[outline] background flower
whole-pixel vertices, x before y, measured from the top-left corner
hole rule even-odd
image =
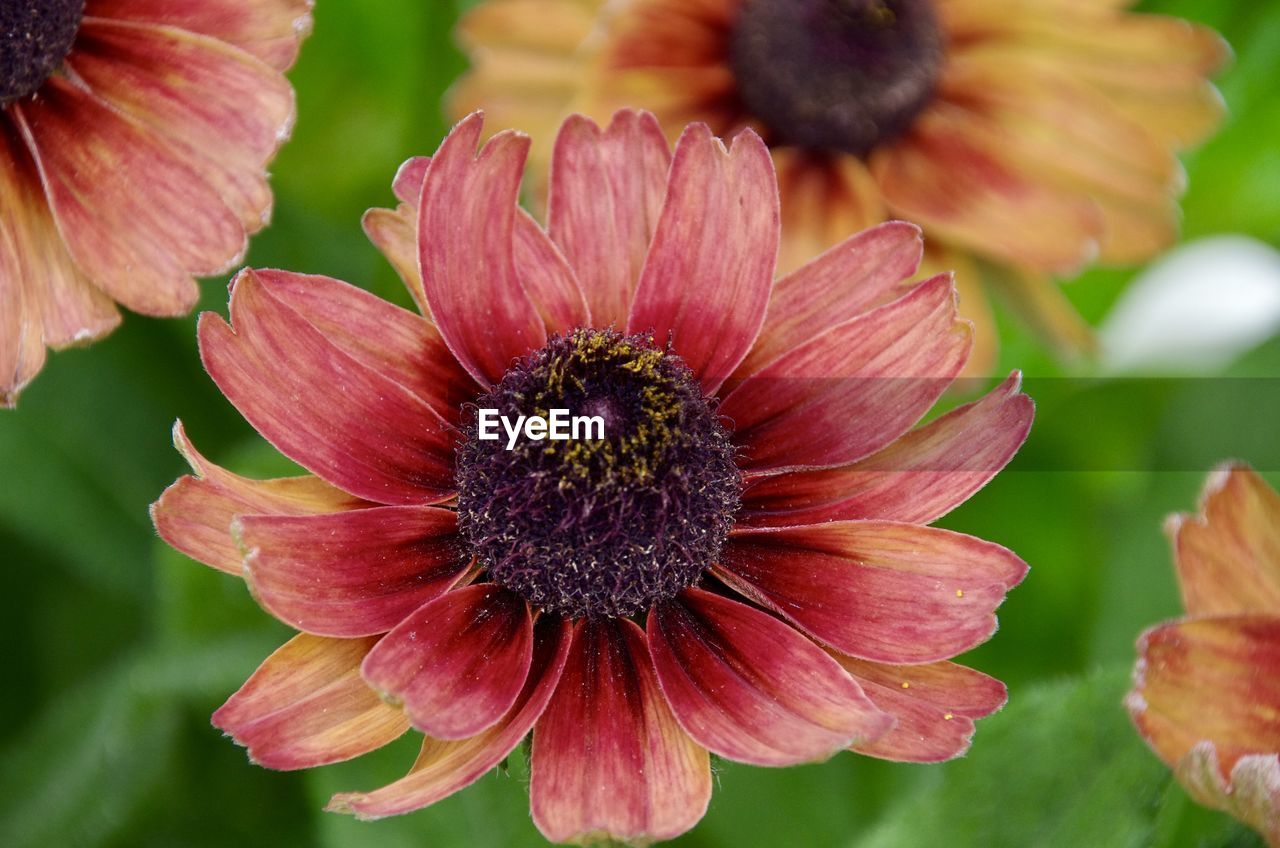
[[[0,406],[13,406],[19,392],[43,366],[47,349],[86,344],[111,331],[121,320],[116,303],[146,315],[175,316],[190,312],[199,294],[193,277],[223,273],[243,257],[247,237],[267,223],[273,203],[264,168],[293,127],[294,93],[282,74],[293,62],[310,25],[310,0],[11,0],[0,13],[0,64],[5,82],[0,91],[0,353]]]

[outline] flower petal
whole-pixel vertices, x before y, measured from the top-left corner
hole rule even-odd
[[[516,595],[492,583],[480,583],[451,591],[410,614],[384,638],[365,660],[361,671],[371,686],[402,703],[414,727],[437,739],[463,739],[490,728],[507,713],[520,695],[529,672],[533,649],[534,620],[527,604]]]
[[[743,470],[757,471],[809,466],[835,466],[858,460],[882,448],[901,435],[929,409],[961,369],[971,343],[971,326],[957,319],[953,283],[946,274],[921,284],[898,300],[850,320],[787,353],[744,381],[724,399],[719,412],[733,422],[735,443],[743,447]]]
[[[877,708],[831,657],[789,625],[741,603],[691,587],[677,599],[657,605],[649,611],[647,630],[650,651],[661,688],[678,721],[694,740],[720,756],[760,765],[787,765],[823,759],[852,744],[869,742],[885,734],[893,724],[891,716]]]
[[[129,309],[149,315],[170,316],[184,314],[193,307],[199,292],[192,276],[219,273],[236,262],[246,246],[246,234],[238,216],[223,200],[217,188],[175,148],[143,123],[111,108],[87,91],[57,76],[46,82],[39,97],[9,107],[35,160],[59,230],[78,266],[102,289]]]
[[[878,185],[861,159],[848,154],[821,152],[786,146],[772,146],[771,151],[776,170],[781,199],[782,231],[786,236],[780,247],[779,273],[790,274],[848,237],[886,221],[887,217]]]
[[[245,551],[244,571],[256,600],[273,615],[296,629],[319,635],[347,638],[386,633],[428,601],[445,592],[465,572],[469,559],[458,538],[455,512],[430,506],[383,506],[359,510],[307,516],[244,515],[232,525]]]
[[[313,476],[256,480],[241,477],[210,462],[195,449],[179,421],[173,427],[174,444],[187,460],[196,476],[184,476],[171,485],[151,507],[152,520],[160,536],[177,550],[202,563],[237,576],[242,575],[243,553],[230,530],[237,515],[305,515],[337,512],[371,506]]]
[[[1219,468],[1207,481],[1201,500],[1201,516],[1172,515],[1165,527],[1172,540],[1185,607],[1189,615],[1228,615],[1252,613],[1276,614],[1280,609],[1280,497],[1254,470],[1236,462]]]
[[[996,630],[995,610],[1008,590],[1022,580],[1028,567],[1014,554],[999,545],[942,529],[893,522],[845,521],[807,527],[737,531],[726,546],[715,574],[737,591],[784,616],[811,635],[843,653],[863,659],[896,664],[925,663],[948,659],[985,641]]]
[[[775,283],[767,317],[758,341],[734,376],[740,378],[760,370],[764,366],[821,334],[903,293],[907,279],[917,271],[923,252],[923,240],[919,228],[909,223],[892,221],[855,234]]]
[[[626,322],[645,259],[657,225],[667,187],[672,153],[653,115],[623,109],[603,131],[590,119],[577,115],[569,116],[559,131],[552,156],[548,205],[548,232],[573,267],[585,293],[596,327],[621,326]]]
[[[879,739],[852,748],[858,752],[883,759],[907,762],[940,762],[960,756],[968,750],[974,730],[974,720],[991,714],[1002,707],[1007,699],[1007,689],[1000,681],[972,669],[949,662],[904,666],[872,663],[837,654],[835,659],[856,680],[874,704],[897,719],[894,729]]]
[[[521,208],[517,213],[514,229],[514,259],[521,284],[540,315],[548,333],[566,334],[574,328],[592,326],[587,305],[574,272],[561,252],[534,219]]]
[[[1203,741],[1196,744],[1176,765],[1175,772],[1192,797],[1202,804],[1222,810],[1259,831],[1271,846],[1280,844],[1280,756],[1274,753],[1246,755],[1238,759],[1225,778],[1213,742]]]
[[[772,163],[763,141],[752,130],[739,133],[728,152],[704,124],[690,125],[677,144],[669,176],[667,194],[636,291],[628,323],[628,332],[651,332],[660,344],[670,338],[674,349],[700,379],[705,394],[712,395],[747,355],[763,324],[776,263],[779,237],[779,204]]]
[[[1280,752],[1280,617],[1253,615],[1194,619],[1160,625],[1145,632],[1138,641],[1139,658],[1134,671],[1134,688],[1125,701],[1135,725],[1158,755],[1169,765],[1176,765],[1199,741],[1213,743],[1223,778],[1227,777],[1240,759],[1252,754]]]
[[[311,31],[311,0],[255,0],[247,3],[242,0],[87,0],[85,16],[136,21],[173,26],[221,39],[249,52],[278,70],[284,70],[294,63],[301,40]]]
[[[201,354],[206,370],[245,418],[280,451],[343,490],[380,503],[426,503],[442,501],[452,494],[453,445],[449,426],[425,402],[386,375],[354,359],[283,302],[274,297],[254,272],[246,269],[234,281],[230,308],[234,329],[211,312],[201,316],[199,328]]]
[[[738,520],[743,527],[791,526],[851,519],[879,519],[922,524],[931,523],[969,498],[1007,464],[1027,437],[1034,414],[1034,403],[1019,391],[1021,375],[1017,371],[982,399],[960,407],[906,435],[862,461],[840,468],[800,471],[761,477],[747,483]]]
[[[655,679],[642,630],[631,621],[623,620],[588,620],[578,625],[566,667],[552,700],[534,729],[531,771],[531,812],[538,829],[552,842],[584,842],[608,838],[626,842],[670,839],[690,829],[703,816],[711,794],[710,758],[676,723]]]
[[[523,288],[514,261],[514,232],[520,183],[529,143],[528,137],[510,132],[499,133],[486,143],[478,156],[475,152],[483,122],[478,112],[459,123],[447,136],[427,169],[419,210],[418,233],[419,264],[432,317],[451,350],[466,369],[485,385],[499,381],[513,360],[541,347],[546,337],[543,323]]]
[[[543,616],[536,625],[532,663],[522,691],[508,712],[491,728],[467,739],[448,741],[426,738],[419,756],[408,774],[396,782],[368,793],[341,793],[334,796],[327,809],[331,811],[352,813],[362,819],[373,819],[409,812],[429,805],[465,787],[499,764],[525,737],[545,708],[560,678],[568,653],[572,632],[569,621]]]
[[[271,655],[233,696],[213,714],[212,723],[246,747],[253,762],[269,768],[285,770],[308,768],[346,760],[389,744],[408,730],[409,724],[400,711],[383,702],[359,677],[359,663],[378,639],[339,640],[300,633]]]

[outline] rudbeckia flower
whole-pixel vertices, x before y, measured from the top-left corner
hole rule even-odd
[[[745,127],[757,129],[772,149],[782,194],[783,238],[781,266],[788,270],[852,232],[892,217],[919,222],[929,238],[928,270],[956,269],[963,313],[978,326],[971,372],[989,374],[996,351],[996,332],[980,279],[999,285],[1007,300],[1064,353],[1090,349],[1091,335],[1053,281],[1096,259],[1109,264],[1140,263],[1175,241],[1183,173],[1174,151],[1204,138],[1220,120],[1222,101],[1205,78],[1223,63],[1227,50],[1215,33],[1174,18],[1125,12],[1123,0],[601,0],[486,0],[463,18],[458,35],[474,66],[453,92],[458,114],[483,106],[502,126],[553,126],[567,110],[603,117],[620,105],[653,110],[671,134],[696,119],[726,138]]]
[[[248,237],[267,223],[273,199],[263,169],[292,129],[294,94],[282,72],[291,65],[310,26],[310,0],[6,0],[0,8],[0,407],[14,406],[19,392],[43,366],[47,350],[86,344],[111,332],[121,320],[116,304],[146,315],[175,316],[189,313],[199,296],[194,277],[222,273],[240,260]]]
[[[1226,464],[1208,479],[1197,516],[1174,515],[1167,523],[1187,617],[1154,627],[1140,636],[1133,687],[1126,704],[1142,736],[1197,802],[1224,811],[1257,829],[1271,846],[1280,846],[1280,497],[1255,471],[1241,464]]]
[[[926,525],[983,486],[1024,441],[1033,411],[1014,374],[986,397],[912,430],[961,368],[970,348],[971,326],[957,318],[950,275],[905,287],[922,254],[918,229],[895,222],[858,234],[775,283],[779,199],[767,147],[751,132],[726,149],[705,125],[690,126],[672,153],[653,116],[623,111],[604,131],[582,116],[567,120],[555,146],[546,231],[516,205],[530,139],[506,130],[480,149],[481,117],[461,121],[431,159],[409,160],[394,181],[400,208],[368,212],[365,228],[402,274],[422,314],[404,310],[333,278],[246,270],[233,281],[229,322],[207,313],[198,327],[204,365],[225,395],[267,440],[314,475],[254,482],[203,459],[179,427],[175,440],[193,467],[154,506],[158,532],[187,555],[244,578],[263,608],[302,632],[272,656],[213,717],[259,764],[300,769],[353,757],[415,728],[427,737],[408,775],[379,790],[336,795],[330,808],[372,819],[424,807],[476,780],[531,734],[531,807],[535,823],[550,841],[666,839],[688,830],[704,813],[711,791],[710,754],[771,767],[823,759],[845,749],[894,760],[943,761],[966,750],[976,720],[1003,705],[1003,684],[949,660],[992,636],[996,608],[1027,567],[1000,545]],[[514,419],[557,409],[602,419],[602,439],[482,438],[483,409]]]

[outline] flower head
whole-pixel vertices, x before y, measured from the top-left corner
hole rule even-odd
[[[1222,101],[1205,77],[1223,63],[1227,51],[1215,33],[1173,18],[1125,12],[1126,3],[1012,2],[1005,0],[619,0],[486,0],[465,17],[458,32],[474,66],[453,92],[458,114],[483,106],[505,126],[548,127],[571,109],[601,118],[623,104],[653,110],[671,135],[692,120],[705,121],[724,138],[750,126],[771,146],[782,193],[782,268],[791,269],[854,231],[894,217],[915,221],[929,234],[928,269],[957,268],[963,312],[978,324],[971,370],[986,374],[993,364],[995,332],[979,283],[979,263],[990,263],[1008,298],[1051,341],[1072,352],[1090,346],[1090,334],[1051,281],[1053,276],[1074,274],[1090,260],[1123,265],[1148,259],[1175,240],[1183,172],[1173,152],[1206,136],[1220,119]]]
[[[1133,689],[1126,702],[1134,722],[1152,749],[1171,767],[1187,791],[1200,803],[1226,811],[1260,831],[1271,846],[1280,846],[1280,497],[1255,471],[1241,464],[1227,464],[1208,478],[1198,516],[1174,515],[1167,522],[1187,616],[1152,628],[1140,636]]]
[[[459,123],[432,158],[410,160],[394,181],[400,208],[369,211],[365,229],[400,271],[422,313],[408,312],[339,281],[278,271],[244,271],[233,281],[229,324],[213,314],[200,319],[201,356],[220,389],[264,437],[315,475],[264,481],[245,480],[200,457],[179,426],[175,438],[196,474],[177,481],[153,507],[159,533],[182,552],[245,579],[263,607],[302,633],[272,656],[213,718],[267,767],[298,769],[351,757],[391,741],[412,726],[426,735],[421,755],[405,778],[378,790],[335,796],[331,808],[374,818],[424,807],[477,779],[532,733],[531,803],[535,824],[554,842],[609,837],[632,842],[675,837],[701,818],[711,791],[709,752],[748,763],[782,765],[822,759],[845,748],[898,761],[942,761],[966,751],[975,721],[1003,705],[1003,684],[948,660],[992,635],[995,609],[1027,567],[998,544],[926,526],[985,484],[1024,441],[1033,411],[1014,374],[986,397],[912,430],[963,366],[971,329],[957,318],[950,276],[906,286],[923,250],[915,227],[892,222],[860,234],[775,282],[779,200],[767,148],[754,133],[740,134],[728,150],[702,124],[688,128],[673,155],[653,116],[622,111],[605,130],[580,116],[567,120],[555,145],[546,231],[516,205],[530,139],[507,130],[482,146],[479,115]],[[602,433],[566,440],[482,437],[490,411],[516,421],[561,408],[601,421]]]
[[[193,276],[221,273],[239,261],[247,239],[268,220],[272,197],[263,170],[291,129],[294,111],[293,91],[281,73],[291,65],[310,24],[310,0],[6,0],[0,11],[0,406],[10,406],[43,365],[47,349],[85,344],[110,332],[121,320],[116,304],[147,315],[172,316],[189,313],[199,295]]]

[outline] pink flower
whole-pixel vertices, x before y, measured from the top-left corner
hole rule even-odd
[[[221,273],[238,263],[249,235],[267,223],[272,199],[264,168],[289,133],[294,115],[293,91],[281,72],[290,66],[310,25],[310,0],[6,0],[0,11],[0,290],[0,406],[10,406],[43,365],[47,349],[86,344],[109,333],[121,320],[116,304],[147,315],[174,316],[189,313],[199,296],[194,276]]]
[[[710,754],[773,767],[822,759],[846,748],[893,760],[942,761],[966,751],[975,722],[1005,702],[1002,683],[948,660],[994,633],[994,611],[1027,567],[1004,547],[926,525],[981,488],[1022,444],[1033,414],[1015,374],[984,398],[911,431],[965,363],[972,329],[957,317],[950,275],[906,286],[922,255],[918,229],[895,222],[858,234],[775,283],[779,198],[768,150],[754,133],[741,134],[728,151],[702,124],[689,127],[672,154],[652,115],[621,111],[606,130],[579,116],[565,122],[555,146],[546,231],[516,205],[530,139],[507,130],[476,152],[482,120],[474,114],[451,131],[434,158],[408,161],[394,182],[400,208],[368,212],[365,228],[400,271],[423,314],[410,313],[339,281],[278,271],[245,271],[232,283],[231,321],[202,316],[200,343],[207,371],[257,431],[316,476],[253,482],[212,465],[175,431],[196,475],[177,481],[153,508],[161,536],[196,559],[245,578],[263,607],[303,633],[279,650],[213,718],[266,767],[305,768],[352,757],[391,741],[412,726],[426,735],[421,755],[405,778],[373,792],[338,794],[330,807],[372,819],[424,807],[476,780],[532,733],[531,813],[548,840],[660,840],[681,834],[701,818],[711,793]],[[515,416],[564,407],[605,420],[604,440],[481,441],[476,406]]]

